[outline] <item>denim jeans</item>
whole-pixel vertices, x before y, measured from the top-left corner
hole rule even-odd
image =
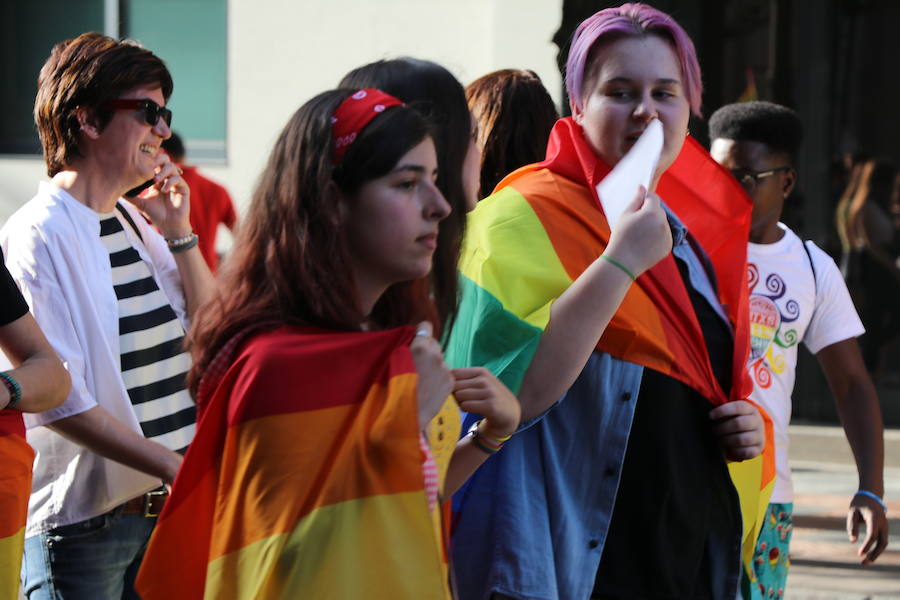
[[[41,534],[26,538],[22,568],[22,591],[29,600],[114,600],[139,598],[132,588],[148,541],[157,519],[135,514],[123,514],[120,509],[77,523],[56,528]]]

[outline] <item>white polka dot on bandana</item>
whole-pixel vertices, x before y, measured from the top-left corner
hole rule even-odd
[[[381,104],[378,104],[373,107],[374,112],[379,113],[383,112],[385,110],[385,106]]]
[[[337,122],[338,120],[338,118],[334,116],[332,116],[331,119],[331,123],[333,124]]]
[[[360,100],[366,97],[367,96],[367,92],[365,90],[361,90],[352,95],[352,98],[356,100]]]

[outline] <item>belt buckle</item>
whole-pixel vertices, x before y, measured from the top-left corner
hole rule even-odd
[[[163,497],[168,495],[168,491],[164,489],[150,491],[144,495],[144,503],[143,516],[149,518],[159,516],[160,512],[153,512],[153,499],[156,497]]]

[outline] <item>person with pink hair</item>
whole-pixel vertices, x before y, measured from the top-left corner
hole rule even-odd
[[[743,270],[750,205],[741,206],[738,186],[686,132],[690,113],[700,115],[702,84],[693,42],[671,17],[645,4],[627,4],[597,12],[578,27],[571,42],[566,81],[573,117],[559,120],[551,133],[546,160],[511,173],[469,215],[461,267],[460,324],[448,336],[447,363],[485,365],[516,393],[522,408],[522,425],[500,453],[482,466],[454,498],[453,565],[461,599],[736,598],[741,570],[742,519],[738,496],[726,463],[754,458],[764,450],[763,417],[747,397],[744,355],[749,343],[747,318],[735,309],[746,296]],[[640,189],[611,232],[594,187],[619,162],[655,118],[664,132],[662,151],[648,189]],[[684,149],[691,165],[704,166],[722,193],[712,198],[694,170],[675,164]],[[706,252],[714,231],[719,245],[737,249],[730,263]],[[715,209],[734,210],[727,220]],[[467,414],[466,426],[478,418]]]

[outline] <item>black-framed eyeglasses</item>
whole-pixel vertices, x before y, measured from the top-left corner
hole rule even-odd
[[[161,118],[170,126],[172,121],[172,110],[160,106],[152,100],[148,99],[125,99],[119,98],[106,101],[100,108],[106,110],[142,110],[144,121],[151,126],[156,126]]]
[[[787,166],[761,171],[750,171],[739,169],[734,169],[730,170],[731,173],[748,193],[752,193],[755,189],[761,180],[775,175],[780,172],[785,172],[790,170],[794,167]]]

